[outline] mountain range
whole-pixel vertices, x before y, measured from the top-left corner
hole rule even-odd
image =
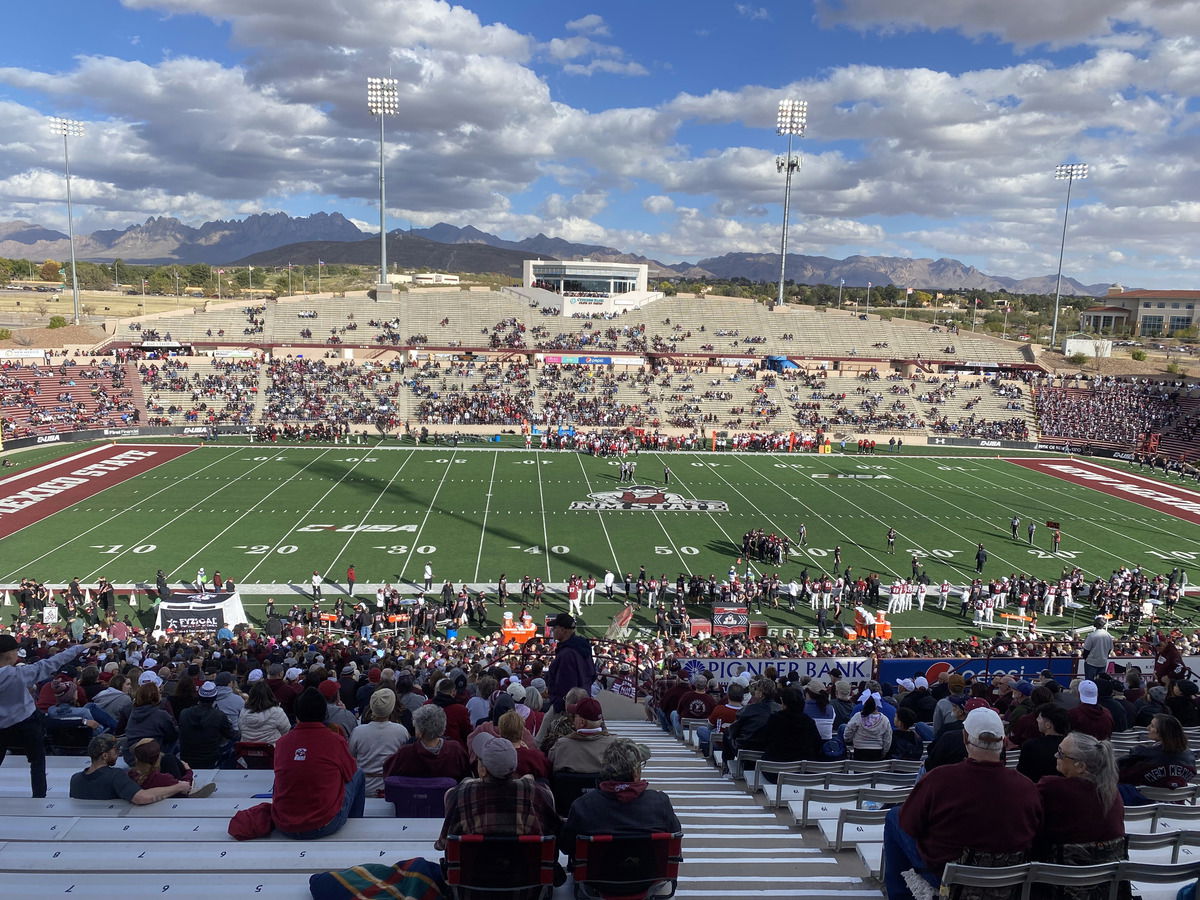
[[[260,213],[241,220],[216,220],[193,228],[172,217],[153,217],[122,230],[103,230],[76,237],[76,258],[100,262],[115,259],[138,264],[199,263],[264,266],[324,262],[369,265],[378,261],[378,241],[339,213],[319,213],[297,218],[283,213]],[[427,228],[388,232],[389,262],[406,268],[520,275],[522,261],[529,258],[576,259],[647,264],[651,278],[743,278],[753,281],[772,281],[778,278],[779,254],[732,253],[673,265],[610,247],[575,243],[541,233],[513,242],[470,226],[460,227],[441,223]],[[789,254],[787,278],[798,283],[862,286],[868,283],[930,289],[1006,290],[1013,293],[1053,293],[1055,274],[1023,278],[985,273],[954,259],[854,256],[845,259]],[[63,259],[69,255],[68,236],[33,223],[12,221],[0,223],[0,256],[30,260]],[[1108,284],[1084,284],[1064,276],[1063,294],[1104,296]]]

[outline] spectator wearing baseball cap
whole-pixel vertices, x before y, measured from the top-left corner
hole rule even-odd
[[[236,734],[227,717],[215,706],[219,689],[214,681],[205,681],[197,691],[198,702],[180,715],[180,755],[193,769],[214,768],[225,758],[230,757]]]
[[[934,718],[937,702],[930,692],[928,680],[923,676],[919,676],[913,680],[913,688],[899,702],[899,708],[908,708],[913,710],[919,722],[932,723]]]
[[[573,617],[566,613],[560,613],[552,621],[552,633],[556,642],[555,655],[545,676],[550,704],[550,712],[545,718],[538,736],[540,740],[557,716],[565,712],[565,696],[572,688],[581,687],[589,691],[597,676],[590,641],[576,633],[576,623]],[[597,756],[595,768],[589,771],[599,771],[599,760]]]
[[[919,781],[903,805],[892,809],[885,820],[883,863],[888,900],[912,900],[914,894],[906,878],[919,877],[937,889],[945,863],[960,859],[967,850],[988,855],[989,865],[1017,864],[1026,860],[1042,824],[1042,803],[1036,786],[1028,778],[1005,766],[1001,759],[1004,742],[1004,726],[997,711],[988,707],[975,708],[964,718],[961,740],[966,744],[967,760],[936,768]],[[978,829],[980,810],[985,810],[1005,827]]]
[[[1099,704],[1099,686],[1094,680],[1084,680],[1079,682],[1077,691],[1080,704],[1068,712],[1072,731],[1078,731],[1092,736],[1099,740],[1108,740],[1113,731],[1113,719],[1111,713]]]
[[[586,697],[567,707],[567,713],[574,717],[575,730],[556,742],[549,752],[551,767],[555,772],[564,771],[583,773],[598,773],[601,768],[604,751],[616,739],[604,728],[603,713],[600,703],[594,698]]]
[[[555,810],[554,796],[548,787],[531,776],[514,777],[518,762],[516,749],[510,740],[481,731],[473,740],[472,749],[477,760],[479,777],[467,779],[447,792],[445,800],[446,814],[441,833],[435,844],[436,849],[445,850],[447,835],[476,834],[532,835],[557,834],[562,822]]]

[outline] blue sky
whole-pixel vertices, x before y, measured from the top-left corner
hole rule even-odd
[[[1200,0],[1008,0],[1004,3],[948,4],[941,0],[795,0],[785,3],[679,2],[439,2],[435,0],[57,0],[54,41],[10,41],[0,73],[0,107],[11,127],[0,145],[0,217],[63,228],[61,150],[41,119],[57,113],[85,120],[88,133],[71,145],[78,230],[126,226],[152,215],[173,215],[191,224],[261,211],[340,211],[369,228],[376,222],[376,127],[364,109],[365,76],[390,73],[401,81],[401,114],[388,120],[389,225],[471,224],[514,240],[539,232],[675,261],[729,253],[777,250],[784,188],[774,163],[785,142],[774,133],[775,106],[784,96],[809,100],[809,122],[793,192],[790,249],[798,253],[955,257],[990,273],[1029,277],[1055,270],[1066,186],[1052,177],[1057,162],[1088,161],[1092,177],[1074,186],[1065,272],[1081,281],[1192,289],[1200,282],[1200,180],[1194,175],[1200,68]],[[7,9],[10,34],[39,34],[45,14],[32,3]]]

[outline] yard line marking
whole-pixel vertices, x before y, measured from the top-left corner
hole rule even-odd
[[[547,582],[552,581],[550,562],[550,547],[548,539],[548,531],[546,519],[546,513],[543,486],[541,475],[541,461],[535,453],[534,459],[538,477],[539,497],[543,530],[543,544],[546,562],[547,572]]]
[[[250,583],[250,576],[277,551],[283,542],[300,524],[306,518],[312,515],[317,508],[354,470],[367,457],[363,455],[333,484],[329,487],[291,527],[284,532],[267,553],[262,555],[252,568],[240,580],[245,583]],[[311,461],[283,482],[280,487],[290,484],[293,478],[303,472],[330,452],[336,449],[336,445],[323,451]]]
[[[953,508],[968,512],[972,517],[992,526],[996,526],[997,523],[993,523],[989,520],[971,512],[946,501],[941,498],[939,498],[942,503],[946,503]],[[1098,551],[1103,554],[1110,554],[1112,552],[1084,540],[1076,536],[1076,540]],[[1080,564],[1078,559],[1068,560],[1073,565],[1077,565],[1082,571],[1095,576],[1100,574],[1085,567]],[[996,487],[1003,487],[1000,485],[996,485],[978,476],[972,475],[968,472],[961,473],[978,479],[991,486]],[[1004,533],[1001,530],[1004,524],[1003,520],[1001,520],[996,530],[1002,534]],[[940,476],[933,475],[931,476],[945,483],[949,483],[948,481]],[[1121,556],[1116,556],[1116,558],[1124,562],[1132,562]],[[935,496],[919,488],[917,489],[931,497]],[[1098,526],[1105,530],[1116,533],[1104,526]],[[1016,568],[1025,572],[1025,567],[1019,566]],[[1012,514],[1006,513],[1006,517]],[[1008,539],[1006,536],[1001,539]],[[1006,490],[1013,490],[1011,489],[1003,488]],[[1133,565],[1138,565],[1135,563],[1130,563]],[[1056,515],[1061,513],[1055,512]],[[1022,494],[1023,498],[1026,495]],[[1000,501],[993,501],[998,503]]]
[[[1044,487],[1025,478],[1020,478],[1013,474],[1012,479],[1038,488],[1043,491],[1047,491],[1067,497],[1073,501],[1078,501],[1108,512],[1118,512],[1118,510],[1101,502],[1099,498],[1107,498],[1128,503],[1132,502],[1136,505],[1136,501],[1098,492],[1090,488],[1086,488],[1086,493],[1077,496],[1058,486]],[[1149,521],[1131,516],[1127,516],[1119,519],[1092,517],[1088,519],[1089,522],[1106,521],[1119,521],[1128,520],[1137,521],[1147,525],[1151,525],[1153,531],[1167,538],[1176,539],[1179,535],[1165,529],[1165,527]],[[1157,546],[1129,536],[1118,530],[1101,526],[1105,530],[1126,540],[1138,543],[1145,547]],[[1083,486],[1059,479],[1053,479],[1050,485]],[[1017,489],[1001,485],[992,485],[1000,489],[1011,492]],[[1024,467],[1009,463],[1010,468],[1022,471]],[[1164,482],[1157,482],[1146,479],[1141,479],[1150,484],[1160,485]],[[1051,509],[1057,514],[1061,515],[1061,510]],[[981,476],[972,476],[983,480]],[[1137,507],[1144,510],[1146,507]]]
[[[256,510],[261,502],[265,501],[268,498],[291,483],[293,477],[303,472],[320,460],[331,450],[327,450],[322,453],[311,460],[302,468],[296,472],[293,476],[283,480],[275,487],[265,495],[249,505],[244,512],[231,522],[222,530],[194,552],[169,574],[173,576],[182,569],[183,569],[216,541],[231,530],[234,526]],[[248,581],[248,578],[243,578],[242,580]],[[259,564],[264,561],[260,559]],[[333,490],[332,486],[329,490]],[[224,509],[221,513],[225,513]],[[336,487],[337,483],[333,486]]]
[[[493,457],[493,463],[487,491],[485,499],[485,508],[482,521],[480,542],[474,574],[473,582],[479,582],[479,571],[481,563],[483,547],[486,535],[486,531],[487,521],[490,509],[490,502],[495,481],[495,475],[499,454],[494,452]]]
[[[614,572],[620,572],[621,568],[607,529],[603,513],[599,510],[595,511],[605,536],[614,564]],[[587,486],[588,493],[592,494],[592,485],[583,462],[583,453],[577,453],[576,455]]]
[[[132,511],[131,507],[116,511],[116,516],[107,518],[88,529],[75,535],[66,541],[24,564],[21,568],[13,571],[5,576],[5,580],[10,580],[17,575],[27,570],[31,566],[89,534],[99,528],[111,525],[113,521],[128,512]],[[196,477],[200,473],[225,461],[237,451],[235,450],[207,465],[193,473],[177,480],[173,480],[170,484],[149,495],[145,500],[149,500],[172,489],[182,483],[189,480],[200,480]],[[93,496],[98,497],[106,491],[119,486],[114,484]],[[145,541],[138,541],[139,545]],[[98,512],[104,510],[97,508]]]
[[[399,580],[403,581],[403,576],[418,546],[425,527],[432,512],[438,496],[445,482],[458,451],[456,449],[451,451],[451,455],[446,463],[443,475],[435,490],[418,531],[414,534],[413,539],[409,552],[399,573]]]
[[[961,533],[942,523],[937,517],[925,516],[896,496],[888,493],[866,481],[862,483],[889,501],[893,502],[909,510],[937,527],[949,532],[957,539],[963,539]],[[918,491],[933,499],[935,509],[942,504],[971,516],[987,524],[991,524],[988,519],[973,513],[969,510],[949,502],[942,497],[938,497],[910,482],[904,481],[904,486]],[[996,551],[988,551],[989,559],[992,555],[1014,571],[1026,571],[1025,566],[1016,565]],[[960,566],[952,560],[944,561],[944,564],[967,570],[974,557],[970,557]],[[918,542],[910,538],[911,542],[916,545],[916,549],[925,552],[925,548]],[[886,524],[884,520],[876,516],[874,517],[882,524]],[[897,571],[892,574],[903,576],[902,572]],[[940,558],[927,555],[927,559]],[[908,536],[898,529],[898,534]],[[975,540],[975,544],[981,543]]]
[[[364,525],[373,512],[375,508],[394,482],[396,478],[414,456],[416,451],[410,451],[408,456],[395,470],[388,482],[358,523],[360,527]],[[352,531],[343,546],[327,566],[321,571],[326,572],[334,571],[336,565],[358,532]]]
[[[733,539],[716,518],[712,512],[706,512],[709,518],[730,543],[734,547],[740,551],[741,544]],[[687,484],[676,473],[675,478],[681,487],[687,488]],[[660,455],[656,450],[655,456],[659,463],[665,465],[662,460]],[[659,520],[661,526],[661,516],[654,517]],[[676,555],[679,556],[677,548],[676,549]],[[675,547],[673,541],[671,546]],[[668,534],[668,541],[670,539]]]
[[[817,513],[815,509],[793,494],[776,480],[769,477],[748,463],[742,454],[738,454],[737,458],[745,467],[760,476],[761,480],[772,484],[792,500],[811,512],[818,519],[824,522],[834,530],[848,544],[864,552],[877,563],[880,572],[886,572],[890,571],[885,562],[864,546],[853,536],[836,527],[827,517]],[[807,560],[815,560],[801,547],[797,546],[797,552],[803,551]],[[841,499],[837,492],[822,483],[823,488]],[[866,515],[871,516],[867,511],[847,500]],[[832,571],[826,569],[824,563],[819,563],[823,572]],[[778,454],[770,454],[770,459],[779,459]],[[819,483],[822,479],[810,479]],[[834,571],[835,576],[842,574]]]

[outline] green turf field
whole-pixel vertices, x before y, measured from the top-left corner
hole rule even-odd
[[[813,574],[831,567],[835,544],[854,571],[908,574],[915,551],[934,581],[968,582],[974,571],[974,547],[982,540],[991,555],[985,575],[1027,572],[1048,577],[1077,564],[1090,576],[1106,575],[1122,563],[1162,571],[1200,557],[1200,529],[1177,518],[990,457],[655,454],[640,454],[636,484],[662,489],[664,464],[672,469],[671,491],[687,501],[709,501],[726,509],[638,511],[590,508],[589,494],[619,490],[616,462],[568,452],[528,452],[518,449],[218,445],[202,448],[85,500],[0,542],[0,583],[28,576],[62,583],[77,575],[90,584],[103,574],[116,583],[149,580],[162,567],[173,583],[218,569],[240,585],[306,583],[314,569],[341,583],[348,564],[356,565],[360,584],[419,580],[428,561],[437,581],[492,583],[504,572],[514,585],[526,574],[561,583],[572,573],[637,572],[640,565],[673,581],[679,571],[724,575],[739,556],[742,533],[756,527],[794,536],[801,522],[808,526],[809,546],[784,569],[785,581],[806,563]],[[955,614],[928,609],[893,617],[898,634],[949,634],[967,631]],[[1009,538],[1008,522],[1015,513],[1025,522],[1061,521],[1064,539],[1059,555],[1049,552],[1049,530],[1041,526],[1036,547]],[[766,613],[771,624],[811,625],[811,614]],[[615,610],[598,603],[591,626],[604,624]],[[885,552],[888,526],[899,531],[895,556]],[[246,606],[253,615],[266,599],[247,589]],[[276,597],[284,609],[298,595]],[[548,608],[565,607],[565,599],[553,598]],[[1043,628],[1066,624],[1042,619]]]

